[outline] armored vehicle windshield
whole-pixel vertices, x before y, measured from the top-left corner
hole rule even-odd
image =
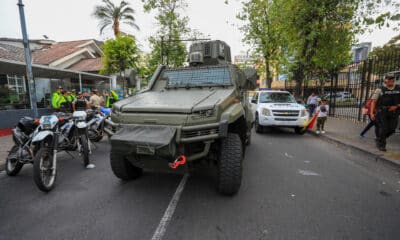
[[[202,86],[225,86],[232,85],[229,66],[208,66],[206,67],[193,67],[177,69],[165,69],[159,78],[164,79],[167,81],[167,88],[193,87]]]

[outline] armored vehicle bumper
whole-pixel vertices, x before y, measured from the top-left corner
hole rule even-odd
[[[191,126],[148,125],[136,124],[126,124],[118,125],[118,129],[111,138],[112,151],[116,151],[124,154],[131,163],[136,166],[142,168],[158,169],[167,167],[169,163],[173,161],[179,156],[184,155],[188,162],[194,161],[206,157],[208,154],[212,143],[217,139],[226,137],[228,132],[228,122],[222,122]]]

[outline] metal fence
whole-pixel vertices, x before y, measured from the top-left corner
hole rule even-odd
[[[400,50],[394,50],[392,52],[372,57],[364,61],[356,62],[348,66],[335,76],[330,79],[321,82],[318,79],[309,81],[303,84],[302,95],[305,101],[312,91],[320,97],[328,100],[330,107],[330,115],[336,117],[360,121],[365,121],[366,119],[362,114],[361,109],[366,100],[369,99],[376,88],[382,86],[385,74],[392,73],[396,76],[396,84],[400,84]],[[285,88],[289,91],[294,91],[295,86],[295,82],[285,82]]]

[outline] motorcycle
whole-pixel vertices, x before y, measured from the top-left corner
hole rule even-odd
[[[39,146],[33,160],[34,181],[40,190],[47,192],[54,188],[57,172],[57,153],[60,151],[77,151],[83,157],[83,163],[85,167],[89,164],[89,155],[91,152],[87,131],[86,119],[87,115],[85,111],[75,111],[71,117],[64,115],[57,115],[41,116],[37,133],[33,135],[32,144]]]
[[[110,112],[111,112],[109,108],[101,108],[100,111],[88,110],[87,111],[88,117],[87,121],[88,127],[88,135],[90,140],[95,142],[99,142],[103,138],[104,134],[104,130],[105,120],[110,117]]]
[[[16,176],[21,170],[24,165],[28,163],[33,163],[33,159],[35,154],[36,154],[37,148],[36,146],[32,144],[32,137],[34,132],[38,125],[38,123],[33,119],[29,117],[22,117],[19,121],[16,127],[12,131],[12,136],[14,144],[9,153],[6,160],[6,171],[7,175],[12,176]]]

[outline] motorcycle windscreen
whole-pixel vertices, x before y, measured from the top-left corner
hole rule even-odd
[[[176,127],[166,126],[142,125],[126,125],[120,130],[114,134],[111,138],[111,144],[114,151],[120,151],[124,153],[131,154],[131,153],[145,155],[153,155],[157,152],[161,151],[163,154],[161,155],[173,155],[175,146],[174,142],[174,138],[176,133]]]

